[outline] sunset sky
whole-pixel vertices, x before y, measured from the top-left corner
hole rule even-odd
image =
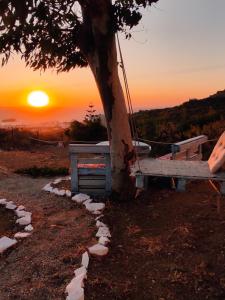
[[[224,36],[225,22],[225,0],[159,0],[158,4],[144,12],[144,17],[140,25],[133,30],[133,38],[127,42],[121,35],[121,43],[128,75],[129,83],[135,110],[171,106],[182,103],[190,98],[202,98],[221,90],[225,89],[225,40]],[[95,83],[89,69],[77,69],[70,72],[57,75],[53,70],[45,73],[35,72],[25,67],[18,57],[14,56],[10,61],[8,65],[0,70],[0,119],[7,117],[15,117],[26,120],[32,118],[36,120],[70,120],[76,118],[81,119],[90,101],[96,106],[98,113],[102,111],[101,105]],[[26,99],[28,93],[34,90],[42,90],[48,93],[50,100],[50,105],[48,109],[41,110],[36,108],[27,108]]]

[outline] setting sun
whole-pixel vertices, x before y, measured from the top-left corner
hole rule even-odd
[[[28,96],[28,101],[29,105],[33,106],[34,107],[44,107],[48,105],[49,103],[49,97],[45,92],[41,91],[35,91],[31,92]]]

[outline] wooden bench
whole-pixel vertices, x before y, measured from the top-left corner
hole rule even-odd
[[[177,190],[181,191],[185,191],[186,180],[213,180],[221,182],[221,193],[225,194],[225,184],[224,186],[225,178],[225,172],[221,172],[214,174],[211,173],[209,169],[208,162],[206,161],[185,161],[177,160],[173,161],[171,160],[149,159],[144,159],[139,162],[140,166],[141,172],[139,172],[139,168],[137,164],[133,167],[133,173],[136,177],[136,184],[138,188],[145,188],[144,182],[144,178],[147,176],[176,178],[179,179],[178,183]]]
[[[219,171],[224,164],[225,156],[225,131],[218,141],[208,161],[202,161],[172,160],[150,159],[150,158],[141,160],[133,166],[132,171],[136,178],[136,186],[139,188],[145,188],[145,178],[149,176],[159,177],[163,177],[178,178],[178,184],[177,189],[181,191],[185,190],[186,180],[209,180],[216,181],[220,182],[221,186],[220,190],[222,194],[225,194],[225,171]],[[213,162],[211,162],[214,157],[217,164],[217,168],[216,172],[211,172]],[[185,144],[180,144],[181,148],[185,150]],[[218,156],[221,162],[220,166],[217,161]]]
[[[179,142],[175,143],[171,145],[171,153],[165,155],[160,157],[160,159],[167,160],[202,160],[202,144],[203,144],[208,141],[208,137],[204,135],[202,135],[192,138]]]

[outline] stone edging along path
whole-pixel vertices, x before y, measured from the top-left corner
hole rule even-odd
[[[6,209],[14,211],[17,217],[16,223],[20,225],[21,227],[23,226],[24,231],[20,231],[14,234],[14,238],[13,239],[6,236],[0,237],[0,254],[7,250],[9,248],[16,244],[18,239],[26,238],[26,237],[30,236],[32,231],[33,231],[33,227],[31,224],[32,220],[31,215],[32,217],[32,213],[25,210],[25,207],[22,205],[18,206],[12,201],[8,201],[5,199],[0,199],[0,205],[5,206]]]
[[[99,203],[93,202],[89,195],[83,194],[78,194],[72,197],[71,192],[68,190],[60,189],[52,187],[52,184],[57,184],[66,179],[62,179],[60,178],[55,180],[55,181],[44,186],[43,191],[49,192],[62,197],[64,196],[69,198],[78,204],[83,204],[87,210],[91,213],[96,216],[95,220],[97,229],[96,237],[98,240],[96,244],[88,248],[88,250],[82,254],[81,264],[80,268],[73,271],[75,275],[69,284],[67,285],[66,290],[67,296],[66,300],[84,300],[84,280],[87,279],[87,274],[89,262],[89,255],[104,256],[108,254],[109,250],[107,245],[110,241],[111,236],[110,231],[107,225],[100,221],[104,216],[102,213],[105,207],[105,203]]]

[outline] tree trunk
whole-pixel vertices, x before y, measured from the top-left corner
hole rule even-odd
[[[91,47],[86,55],[100,94],[103,105],[106,121],[110,146],[112,170],[112,184],[113,192],[119,193],[123,197],[130,197],[134,192],[134,186],[130,176],[130,165],[135,159],[135,152],[132,144],[132,140],[125,100],[118,73],[118,65],[115,35],[111,29],[111,23],[109,11],[104,5],[107,1],[103,1],[100,12],[91,17],[89,15],[89,25],[91,28],[91,43],[94,47]]]

